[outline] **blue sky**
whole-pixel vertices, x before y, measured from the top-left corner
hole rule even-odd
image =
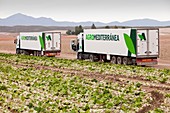
[[[120,22],[135,19],[139,19],[148,18],[162,21],[166,21],[170,20],[170,0],[0,0],[0,18],[5,18],[11,15],[18,13],[22,13],[30,16],[37,17],[47,17],[52,18],[57,21],[72,21],[76,22],[85,21],[96,21],[105,22],[118,21]]]

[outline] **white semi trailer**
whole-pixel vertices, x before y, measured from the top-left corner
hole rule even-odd
[[[84,29],[84,32],[79,34],[77,38],[77,40],[72,40],[71,43],[71,48],[75,51],[77,51],[77,59],[89,59],[92,61],[98,61],[96,60],[105,61],[109,61],[114,64],[123,64],[127,65],[127,64],[148,65],[157,64],[157,59],[159,56],[159,29]]]
[[[17,36],[17,40],[13,41],[16,43],[16,54],[24,54],[28,55],[43,56],[55,56],[60,54],[61,50],[61,33],[59,32],[22,32],[18,35],[20,36]]]

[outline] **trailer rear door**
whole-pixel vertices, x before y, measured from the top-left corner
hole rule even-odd
[[[140,57],[144,57],[153,56],[158,57],[159,53],[158,51],[159,49],[158,42],[159,44],[159,36],[157,28],[156,30],[152,30],[148,29],[146,30],[137,30],[137,56]]]
[[[137,33],[137,50],[138,54],[137,52],[138,56],[142,56],[140,55],[144,56],[147,55],[148,46],[147,45],[148,35],[147,34],[147,30],[138,30]]]
[[[49,32],[45,33],[45,50],[48,51],[57,51],[61,49],[60,45],[61,41],[61,34],[57,32]]]
[[[158,44],[159,40],[159,37],[158,30],[149,30],[148,33],[150,38],[149,39],[149,51],[152,52],[148,55],[156,55],[154,56],[158,55],[159,51],[159,42]]]

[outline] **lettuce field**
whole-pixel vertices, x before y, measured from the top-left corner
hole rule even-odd
[[[115,65],[107,63],[93,62],[77,60],[72,60],[55,58],[43,57],[27,56],[23,55],[1,54],[0,52],[0,112],[9,113],[31,112],[44,113],[104,113],[145,113],[143,112],[152,113],[170,113],[170,70],[166,69],[157,69],[146,67],[131,66],[119,65]]]

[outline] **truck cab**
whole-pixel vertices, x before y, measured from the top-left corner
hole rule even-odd
[[[70,45],[71,45],[71,49],[74,51],[78,52],[82,52],[83,47],[82,43],[83,45],[83,33],[80,33],[77,37],[77,39],[72,39]]]
[[[77,59],[84,59],[84,57],[85,57],[83,53],[84,53],[84,37],[83,39],[84,33],[80,33],[79,35],[78,33],[77,39],[75,39],[71,40],[70,46],[71,44],[71,49],[76,52],[77,52]]]
[[[72,39],[70,43],[70,47],[73,51],[77,51],[77,41],[74,39]]]
[[[15,40],[14,39],[14,44],[16,44],[16,54],[19,54],[20,42],[19,44],[20,39],[19,38],[19,34]]]

